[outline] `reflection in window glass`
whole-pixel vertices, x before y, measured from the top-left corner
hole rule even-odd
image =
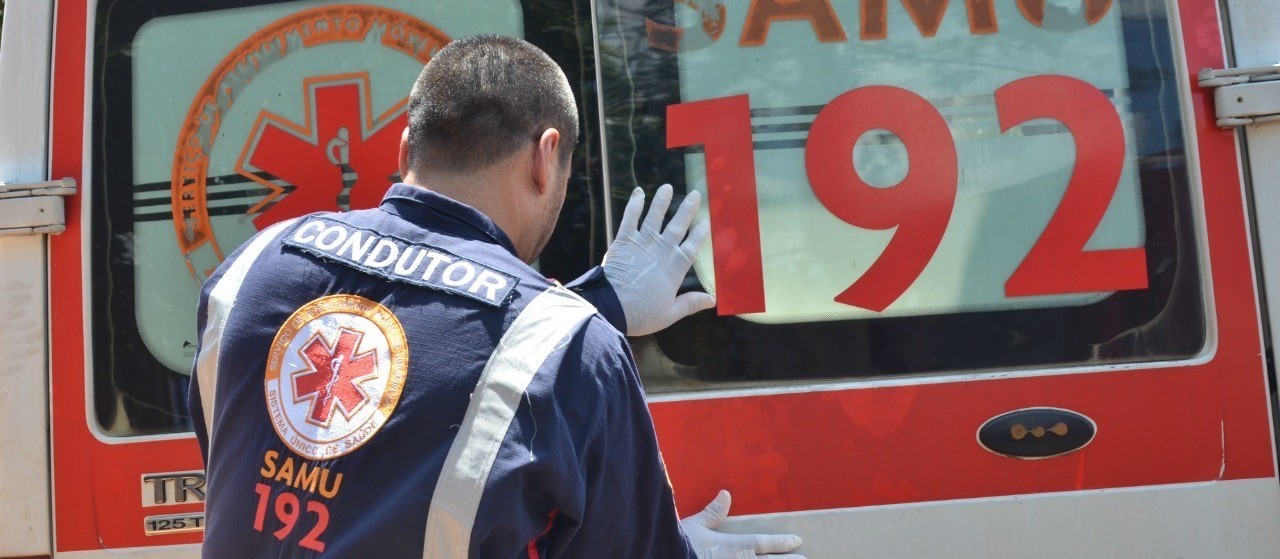
[[[860,12],[826,2],[603,0],[598,7],[607,153],[616,216],[629,188],[672,182],[708,195],[713,240],[697,261],[689,286],[716,291],[722,315],[702,314],[637,344],[637,356],[651,392],[759,381],[1137,361],[1194,356],[1206,337],[1168,12],[1160,1],[1124,2],[973,3],[863,2]]]
[[[588,9],[575,3],[453,0],[425,3],[414,0],[383,0],[359,3],[269,2],[233,10],[213,1],[175,3],[150,0],[119,0],[98,4],[99,47],[94,134],[95,156],[94,271],[106,280],[94,283],[94,384],[98,419],[104,430],[115,435],[190,429],[185,397],[195,349],[196,301],[200,286],[222,260],[256,232],[272,224],[315,211],[372,208],[397,175],[397,154],[409,89],[427,59],[452,38],[490,32],[527,38],[560,60],[576,90],[592,82]],[[603,235],[589,201],[594,179],[592,148],[578,150],[570,200],[542,265],[565,275],[588,268]],[[594,105],[583,105],[584,127],[593,127]]]

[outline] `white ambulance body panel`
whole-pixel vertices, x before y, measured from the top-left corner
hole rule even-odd
[[[761,515],[729,520],[731,531],[746,533],[777,530],[804,534],[803,552],[810,558],[980,559],[1034,557],[1038,559],[1119,558],[1137,559],[1194,558],[1261,558],[1273,556],[1280,547],[1280,531],[1273,529],[1280,510],[1280,488],[1271,480],[1239,480],[1207,483],[1065,493]]]
[[[1270,337],[1268,344],[1274,354],[1274,339],[1280,331],[1280,121],[1242,127],[1244,144],[1248,159],[1243,171],[1251,186],[1253,205],[1256,248],[1269,319]],[[1258,67],[1280,65],[1280,4],[1274,1],[1254,2],[1234,0],[1226,2],[1229,18],[1235,67]],[[1280,98],[1273,103],[1280,108]]]
[[[44,235],[0,236],[0,335],[0,444],[0,557],[45,554],[51,549],[50,475],[48,386],[47,241]],[[47,179],[48,120],[50,37],[52,26],[52,2],[48,0],[23,0],[8,3],[0,37],[0,182],[17,183],[41,182]]]

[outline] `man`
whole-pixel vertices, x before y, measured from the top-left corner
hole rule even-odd
[[[707,294],[675,294],[707,232],[704,224],[686,236],[699,202],[696,193],[688,196],[664,231],[661,223],[671,198],[670,186],[660,189],[642,225],[643,194],[634,195],[604,265],[566,289],[529,267],[548,240],[564,199],[578,124],[576,108],[566,78],[543,52],[519,39],[485,36],[453,41],[426,66],[411,92],[409,125],[399,150],[403,184],[392,185],[379,209],[311,215],[269,227],[230,256],[203,287],[199,315],[200,340],[190,398],[209,479],[204,557],[574,557],[735,558],[793,551],[800,543],[794,536],[731,535],[714,532],[730,504],[724,492],[706,509],[680,524],[633,362],[618,328],[649,333],[715,303]]]

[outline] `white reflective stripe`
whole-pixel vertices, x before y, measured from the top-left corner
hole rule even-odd
[[[295,220],[288,220],[267,228],[251,241],[211,289],[206,308],[207,319],[201,341],[201,349],[196,359],[196,372],[201,398],[201,404],[204,414],[205,426],[210,446],[212,445],[212,427],[221,338],[226,321],[236,302],[236,298],[247,273],[264,248],[286,227]]]
[[[596,310],[589,303],[560,286],[553,286],[533,299],[507,330],[484,368],[437,482],[428,516],[423,557],[429,559],[468,558],[471,534],[480,500],[502,443],[529,384],[544,362]]]

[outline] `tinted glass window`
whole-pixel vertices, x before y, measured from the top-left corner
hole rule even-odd
[[[937,3],[913,0],[817,1],[600,0],[598,13],[609,182],[616,217],[630,189],[668,183],[707,194],[713,236],[688,279],[689,287],[716,291],[720,307],[637,343],[637,355],[651,391],[721,387],[772,381],[1129,362],[1190,357],[1201,350],[1206,334],[1192,203],[1168,12],[1162,2],[1093,0]]]
[[[191,428],[185,398],[195,347],[195,307],[200,285],[224,258],[257,231],[273,223],[314,211],[372,207],[397,175],[396,158],[409,88],[429,57],[451,39],[483,32],[524,37],[550,53],[563,67],[582,103],[584,139],[576,153],[568,203],[542,262],[546,273],[568,278],[587,269],[600,256],[604,239],[602,204],[591,199],[598,191],[594,81],[589,10],[585,3],[500,0],[427,2],[395,0],[355,3],[118,0],[98,2],[94,73],[92,271],[94,392],[98,422],[110,434],[174,432]]]

